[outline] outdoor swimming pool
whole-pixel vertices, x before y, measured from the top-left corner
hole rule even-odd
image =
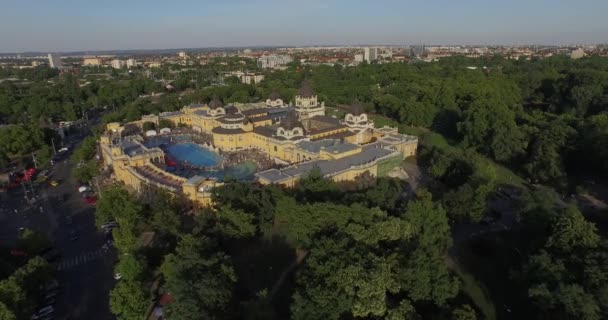
[[[216,153],[200,146],[194,143],[180,143],[168,146],[166,150],[173,159],[179,161],[185,161],[193,165],[200,166],[206,166],[206,167],[218,165],[222,161],[222,157]]]
[[[228,177],[238,180],[252,180],[257,169],[255,162],[249,161],[245,161],[235,165],[218,170],[208,170],[210,169],[183,166],[171,167],[170,172],[183,177],[189,178],[195,175],[213,178],[216,178],[221,181],[225,181]],[[166,142],[162,142],[166,146],[164,149],[172,160],[179,162],[187,161],[190,164],[200,167],[212,167],[218,165],[222,162],[223,158],[216,153],[205,148],[195,143],[182,143],[172,144],[168,146]],[[160,140],[155,143],[160,146]]]

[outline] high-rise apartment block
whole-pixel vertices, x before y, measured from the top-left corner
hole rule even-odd
[[[59,68],[63,67],[63,64],[60,55],[55,53],[49,53],[48,56],[49,62],[49,66],[52,68]]]
[[[377,60],[377,48],[370,47],[366,47],[365,49],[364,47],[364,60],[369,63],[373,62],[373,61]]]
[[[286,55],[263,55],[258,59],[257,63],[260,68],[274,68],[288,64],[288,63],[293,61],[291,57]]]

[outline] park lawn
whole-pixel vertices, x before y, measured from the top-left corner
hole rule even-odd
[[[512,232],[501,232],[497,233],[490,233],[462,244],[454,248],[452,269],[459,275],[462,281],[462,290],[469,295],[487,319],[528,319],[531,311],[526,293],[518,290],[515,280],[511,278],[512,266],[520,265],[520,255],[516,248],[519,238]]]
[[[496,309],[490,296],[489,295],[488,291],[483,284],[476,279],[473,274],[469,272],[460,264],[458,260],[450,257],[448,257],[448,264],[452,270],[457,274],[461,281],[461,290],[468,296],[483,315],[486,320],[496,320]]]

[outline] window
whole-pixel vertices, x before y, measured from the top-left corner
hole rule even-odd
[[[277,146],[275,144],[274,148],[274,151],[277,152]]]

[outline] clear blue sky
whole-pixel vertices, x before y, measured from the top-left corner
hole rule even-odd
[[[336,0],[77,0],[1,0],[0,5],[0,52],[94,50],[127,49],[180,48],[223,46],[356,44],[566,44],[608,42],[608,0]]]

